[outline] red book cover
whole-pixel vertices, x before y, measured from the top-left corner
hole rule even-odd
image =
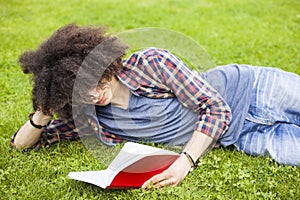
[[[142,186],[144,182],[151,178],[153,176],[163,171],[169,167],[179,156],[179,154],[172,151],[131,142],[127,142],[106,170],[95,171],[77,172],[70,172],[68,176],[69,178],[85,182],[96,185],[102,188],[118,189],[131,188],[138,188]]]

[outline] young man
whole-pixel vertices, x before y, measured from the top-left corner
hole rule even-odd
[[[145,188],[152,182],[158,187],[169,185],[176,186],[181,182],[195,164],[196,160],[211,146],[218,142],[225,146],[234,144],[239,150],[255,155],[263,155],[268,154],[279,163],[294,165],[298,165],[300,161],[300,95],[296,90],[300,88],[300,78],[295,74],[272,68],[237,65],[220,66],[200,74],[190,69],[183,62],[168,51],[156,48],[149,48],[133,53],[128,59],[122,60],[127,47],[115,38],[106,35],[102,28],[78,27],[72,24],[61,28],[56,32],[35,51],[25,52],[19,59],[25,73],[34,73],[33,104],[36,112],[30,115],[30,120],[14,134],[11,144],[19,148],[37,148],[43,145],[50,145],[60,140],[69,140],[78,139],[81,132],[94,132],[103,143],[110,145],[124,141],[132,141],[136,142],[145,141],[169,145],[185,145],[183,152],[179,158],[164,172],[153,177],[144,184]],[[95,106],[96,114],[87,110],[81,111],[78,107],[85,104]],[[53,113],[57,114],[61,118],[51,121]],[[75,129],[74,120],[77,121]]]

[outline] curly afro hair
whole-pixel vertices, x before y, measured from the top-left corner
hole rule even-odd
[[[125,54],[127,46],[114,37],[106,34],[106,29],[103,27],[93,27],[89,26],[83,27],[79,27],[74,24],[69,24],[59,29],[47,40],[40,45],[37,50],[25,52],[18,58],[24,73],[33,73],[33,79],[32,101],[34,110],[41,109],[44,114],[50,115],[54,113],[61,117],[70,117],[72,113],[72,100],[73,88],[77,73],[89,54],[93,51],[93,57],[98,56],[94,63],[90,63],[95,59],[89,59],[88,64],[93,66],[95,71],[101,71],[101,77],[98,77],[99,84],[104,79],[109,80],[123,67],[122,62],[122,58]],[[109,59],[106,52],[105,57],[101,51],[102,50],[96,47],[104,41],[108,41],[108,53],[119,56],[116,58],[110,58],[109,66],[99,66],[99,59]],[[84,89],[86,90],[93,86],[87,82]]]

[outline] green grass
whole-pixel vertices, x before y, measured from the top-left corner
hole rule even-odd
[[[300,169],[296,167],[279,165],[269,158],[253,157],[234,150],[221,148],[213,150],[198,162],[198,168],[185,178],[181,185],[175,188],[168,187],[160,190],[144,190],[140,189],[126,190],[102,190],[95,186],[67,179],[67,175],[69,171],[94,170],[101,168],[101,164],[94,157],[90,155],[80,141],[70,143],[66,142],[54,146],[48,149],[42,149],[36,152],[22,152],[10,149],[9,142],[11,136],[27,119],[28,112],[32,112],[30,94],[31,86],[30,77],[23,74],[17,62],[18,56],[23,50],[34,48],[55,30],[63,25],[73,22],[83,25],[91,24],[96,25],[104,24],[110,27],[109,32],[117,33],[128,29],[146,27],[159,27],[172,29],[180,32],[192,38],[203,46],[215,64],[242,63],[266,66],[274,66],[300,74],[300,4],[298,0],[267,0],[263,1],[247,0],[227,0],[223,1],[213,0],[195,1],[166,0],[138,1],[134,0],[120,1],[102,0],[70,1],[54,0],[50,1],[18,0],[0,0],[0,136],[0,199],[7,199],[300,199]]]

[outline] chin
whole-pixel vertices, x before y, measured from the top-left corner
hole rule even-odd
[[[103,103],[99,104],[101,103],[97,103],[94,105],[101,106],[105,106],[109,104],[107,103],[103,102],[105,103]]]
[[[107,99],[105,99],[107,100],[102,103],[97,103],[94,105],[101,106],[105,106],[109,104],[111,102]]]

